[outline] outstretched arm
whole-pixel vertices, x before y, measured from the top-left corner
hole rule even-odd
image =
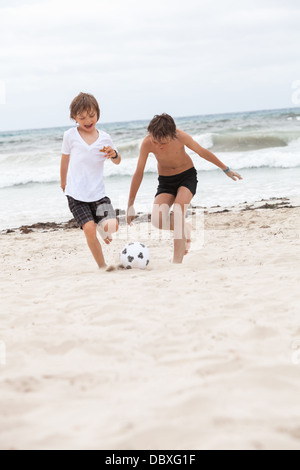
[[[130,226],[135,217],[134,205],[137,194],[143,179],[144,172],[148,157],[149,153],[149,149],[146,138],[142,144],[139,158],[136,171],[133,176],[130,191],[128,203],[127,218],[127,222]]]
[[[212,163],[224,171],[226,175],[236,181],[237,179],[241,180],[243,178],[239,174],[231,170],[212,153],[208,150],[200,146],[191,136],[186,133],[182,131],[178,130],[177,133],[179,139],[183,144],[196,153],[201,157],[206,160]]]

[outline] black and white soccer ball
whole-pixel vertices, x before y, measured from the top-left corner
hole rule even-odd
[[[138,242],[133,242],[135,243],[130,243],[124,247],[120,254],[120,261],[125,269],[134,269],[136,268],[141,269],[145,269],[149,264],[150,260],[150,256],[148,248],[145,245]]]

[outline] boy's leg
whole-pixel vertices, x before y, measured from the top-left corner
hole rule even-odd
[[[109,219],[102,221],[99,225],[99,231],[101,236],[106,244],[110,244],[112,241],[112,234],[117,232],[119,228],[119,224],[117,219]]]
[[[95,203],[96,205],[96,220],[98,220],[98,226],[99,232],[101,236],[106,244],[110,244],[112,241],[112,234],[117,232],[119,228],[119,224],[116,217],[116,213],[111,202],[110,198],[104,197],[99,201]]]
[[[156,197],[154,202],[151,220],[154,227],[155,227],[161,230],[174,230],[174,226],[173,217],[170,217],[170,210],[175,200],[175,196],[171,194],[167,193],[162,193]]]
[[[187,211],[193,198],[193,194],[188,188],[184,187],[180,187],[177,194],[174,204],[173,220],[174,232],[174,258],[173,262],[178,264],[182,263],[183,257],[188,251],[190,243],[191,235],[191,226],[187,224],[185,219]]]
[[[177,264],[182,263],[183,257],[187,252],[189,247],[191,235],[191,226],[185,222],[186,213],[193,198],[192,192],[187,187],[180,187],[176,197],[171,194],[163,193],[157,196],[155,200],[152,215],[152,224],[158,229],[174,231],[174,257],[173,262]],[[170,209],[174,203],[174,211],[170,216]]]
[[[106,267],[106,265],[100,243],[97,237],[97,224],[93,221],[89,221],[82,227],[86,237],[88,245],[93,255],[95,260],[100,268],[102,268]]]

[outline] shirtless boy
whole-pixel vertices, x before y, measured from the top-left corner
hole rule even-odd
[[[196,192],[198,180],[197,173],[192,160],[186,152],[185,147],[195,152],[201,157],[217,166],[229,177],[235,181],[243,179],[240,175],[232,170],[223,163],[210,151],[201,147],[190,135],[177,128],[173,118],[166,114],[155,116],[148,126],[149,133],[142,143],[137,168],[132,180],[128,204],[127,221],[130,225],[135,217],[134,204],[139,189],[142,182],[145,168],[149,154],[153,153],[157,159],[159,178],[159,184],[153,207],[152,218],[152,223],[157,229],[174,231],[174,255],[173,262],[178,264],[182,263],[184,255],[188,252],[191,239],[191,226],[185,220],[187,210]],[[174,204],[173,213],[171,209]]]

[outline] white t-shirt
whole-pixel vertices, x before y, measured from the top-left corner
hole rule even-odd
[[[77,200],[84,202],[94,202],[99,200],[106,196],[103,178],[104,162],[106,161],[105,154],[99,151],[105,146],[110,146],[116,150],[110,136],[104,131],[98,130],[99,136],[97,140],[92,145],[88,145],[80,135],[77,128],[72,128],[64,133],[62,148],[62,154],[70,155],[70,159],[67,177],[67,182],[65,194]]]

